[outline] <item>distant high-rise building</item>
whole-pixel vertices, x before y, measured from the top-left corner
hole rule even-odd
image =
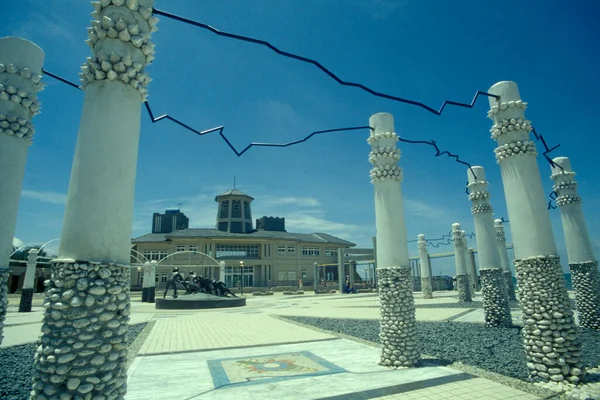
[[[153,214],[152,233],[170,233],[176,230],[180,230],[189,228],[189,220],[187,216],[178,209],[167,209],[164,214],[156,213]]]

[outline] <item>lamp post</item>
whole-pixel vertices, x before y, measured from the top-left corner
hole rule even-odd
[[[244,281],[244,261],[240,261],[239,264],[240,262],[241,281],[240,285],[241,291],[240,289],[240,294],[243,295]]]

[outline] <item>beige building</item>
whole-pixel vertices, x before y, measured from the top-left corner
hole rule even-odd
[[[176,219],[188,221],[178,210],[167,210],[165,214],[153,214],[153,232],[132,240],[132,264],[140,264],[148,260],[157,260],[157,287],[164,286],[170,271],[176,265],[184,275],[191,271],[223,280],[228,287],[259,287],[298,286],[301,279],[304,286],[312,286],[314,275],[314,264],[337,264],[339,252],[354,246],[355,244],[325,233],[293,233],[285,231],[285,218],[265,217],[256,220],[256,228],[252,224],[251,202],[255,199],[236,189],[217,195],[215,200],[218,204],[215,228],[186,228],[170,231]],[[321,267],[319,280],[337,281],[337,266]],[[141,270],[132,272],[132,286],[141,285]]]

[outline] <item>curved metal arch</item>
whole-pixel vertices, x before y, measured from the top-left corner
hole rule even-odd
[[[157,261],[157,266],[165,260],[171,257],[179,254],[183,254],[187,253],[196,254],[202,255],[213,261],[214,261],[215,265],[220,267],[220,264],[216,259],[205,253],[197,251],[180,251],[168,255],[168,256],[164,258],[159,261]]]

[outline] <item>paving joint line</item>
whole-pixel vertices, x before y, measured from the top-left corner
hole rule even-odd
[[[456,382],[464,381],[476,378],[476,376],[466,373],[459,373],[451,375],[412,382],[357,392],[318,398],[315,400],[366,400],[386,396],[411,392],[416,390],[425,389]]]
[[[266,343],[253,345],[241,346],[235,346],[212,348],[201,349],[185,350],[179,350],[163,352],[151,353],[147,353],[137,354],[137,357],[150,357],[166,355],[179,354],[200,353],[213,351],[220,350],[227,350],[242,349],[262,347],[287,345],[309,343],[315,342],[332,341],[339,340],[342,338],[336,337],[330,337],[332,338],[315,339],[299,341],[288,342],[284,342]]]

